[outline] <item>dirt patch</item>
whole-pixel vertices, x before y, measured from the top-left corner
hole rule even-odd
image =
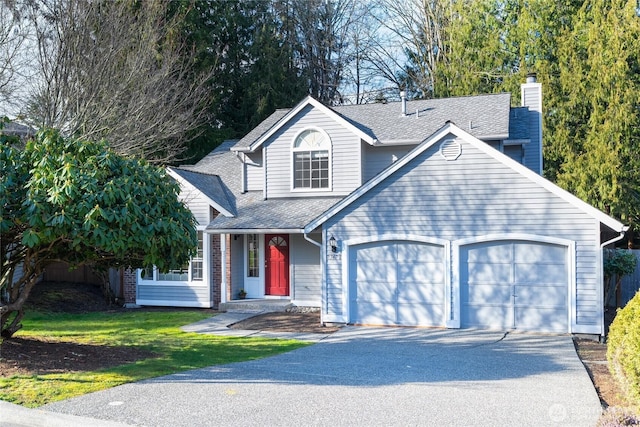
[[[56,373],[83,372],[92,371],[134,362],[156,356],[155,353],[130,347],[123,347],[81,344],[61,341],[31,338],[15,337],[2,343],[0,350],[0,376],[7,377],[18,375],[40,375]]]
[[[627,403],[624,398],[621,390],[609,370],[608,364],[606,356],[607,346],[596,341],[576,338],[574,341],[577,353],[587,370],[597,392],[603,407],[616,406],[625,407]]]
[[[339,328],[335,326],[323,326],[320,322],[320,312],[276,312],[274,313],[264,313],[239,322],[230,326],[231,329],[263,330],[266,331],[291,332],[316,333],[323,333],[323,334],[336,332]]]

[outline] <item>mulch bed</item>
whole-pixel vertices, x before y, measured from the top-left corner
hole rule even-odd
[[[332,333],[338,330],[340,327],[332,326],[323,326],[320,322],[320,312],[309,312],[305,313],[297,312],[276,312],[274,313],[266,313],[252,317],[234,324],[229,327],[233,329],[262,330],[267,331],[290,332],[319,333]]]

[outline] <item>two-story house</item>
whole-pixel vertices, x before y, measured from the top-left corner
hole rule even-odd
[[[161,274],[157,271],[139,272],[132,285],[138,305],[212,307],[237,298],[241,288],[253,299],[286,299],[299,306],[320,307],[322,321],[339,323],[506,329],[603,334],[602,246],[623,237],[624,225],[542,178],[542,86],[532,78],[522,85],[522,107],[511,107],[511,94],[501,94],[328,108],[309,96],[291,109],[278,110],[239,141],[225,143],[194,165],[170,169],[170,174],[182,185],[182,196],[198,220],[199,252],[184,269]]]

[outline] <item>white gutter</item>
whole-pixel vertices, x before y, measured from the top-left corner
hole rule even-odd
[[[607,246],[620,240],[623,238],[624,238],[625,234],[629,227],[625,226],[622,231],[619,232],[620,234],[614,238],[601,244],[601,249],[603,249]]]
[[[322,248],[322,243],[320,243],[312,239],[305,233],[303,233],[303,235],[304,239],[316,246],[320,248]]]
[[[279,228],[271,229],[266,228],[258,229],[259,228],[253,229],[240,228],[236,229],[211,229],[205,228],[204,232],[211,234],[220,234],[224,233],[231,234],[300,234],[304,232],[304,229],[293,228],[291,229],[284,228],[278,229]]]

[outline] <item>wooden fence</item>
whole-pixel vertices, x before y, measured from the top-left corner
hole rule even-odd
[[[640,250],[632,250],[638,261],[636,268],[633,274],[623,277],[621,283],[621,307],[624,307],[629,301],[637,292],[640,288]],[[611,280],[615,280],[615,276],[614,278]]]

